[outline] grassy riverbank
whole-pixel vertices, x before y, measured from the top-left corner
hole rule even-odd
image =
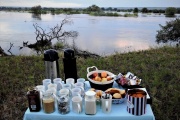
[[[91,58],[85,59],[81,58],[77,58],[77,65],[78,73],[79,77],[86,77],[87,72],[86,71],[87,67],[96,65],[100,69],[107,70],[115,74],[121,73],[125,73],[129,71],[133,73],[143,80],[142,82],[142,86],[146,87],[153,100],[152,108],[155,116],[157,120],[179,120],[180,116],[178,117],[180,110],[179,102],[180,98],[180,88],[178,87],[180,83],[180,48],[166,47],[155,49],[137,52],[133,52],[122,54],[116,54],[111,56],[99,58],[100,59]],[[43,61],[43,56],[38,57],[34,56],[27,57],[25,56],[16,56],[12,57],[0,57],[0,120],[21,120],[26,109],[27,109],[27,104],[26,93],[28,87],[33,86],[40,84],[45,77],[45,69]],[[60,57],[60,73],[63,77],[63,70],[62,57]]]

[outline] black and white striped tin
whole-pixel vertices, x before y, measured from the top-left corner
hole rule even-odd
[[[128,90],[127,99],[127,110],[129,114],[130,112],[130,114],[139,116],[145,114],[146,110],[146,105],[147,99],[146,95],[148,94],[144,91],[139,89],[130,89],[132,90]],[[133,94],[137,94],[138,93],[142,94],[142,97],[134,97]]]

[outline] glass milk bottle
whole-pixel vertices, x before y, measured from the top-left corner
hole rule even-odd
[[[97,94],[93,91],[88,91],[86,92],[85,93],[85,114],[92,115],[96,114],[96,99],[95,94]]]
[[[54,112],[55,108],[55,100],[53,96],[53,93],[49,92],[45,92],[43,95],[42,101],[43,107],[44,112],[46,113],[50,113]]]

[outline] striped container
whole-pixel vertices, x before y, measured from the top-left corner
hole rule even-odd
[[[146,110],[146,104],[147,100],[146,95],[148,94],[144,91],[139,89],[130,89],[129,91],[128,89],[127,100],[127,109],[128,113],[132,114],[133,115],[139,116],[145,114]]]

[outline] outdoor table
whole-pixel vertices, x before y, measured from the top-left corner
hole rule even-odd
[[[147,104],[146,108],[146,112],[144,115],[138,116],[132,115],[129,113],[128,113],[126,109],[127,109],[126,101],[122,102],[124,103],[118,104],[112,104],[111,112],[107,114],[102,112],[102,110],[100,107],[100,105],[97,105],[97,113],[94,115],[86,115],[84,110],[83,108],[83,112],[79,114],[73,112],[71,107],[72,107],[70,103],[70,112],[67,114],[63,115],[59,113],[57,109],[57,105],[55,105],[56,107],[54,112],[49,114],[43,112],[42,108],[41,111],[37,112],[30,112],[28,107],[24,115],[24,116],[23,120],[155,120],[155,118],[152,110],[150,104]],[[87,81],[86,80],[87,89],[90,88],[89,82]],[[114,82],[113,87],[118,87],[117,83]]]

